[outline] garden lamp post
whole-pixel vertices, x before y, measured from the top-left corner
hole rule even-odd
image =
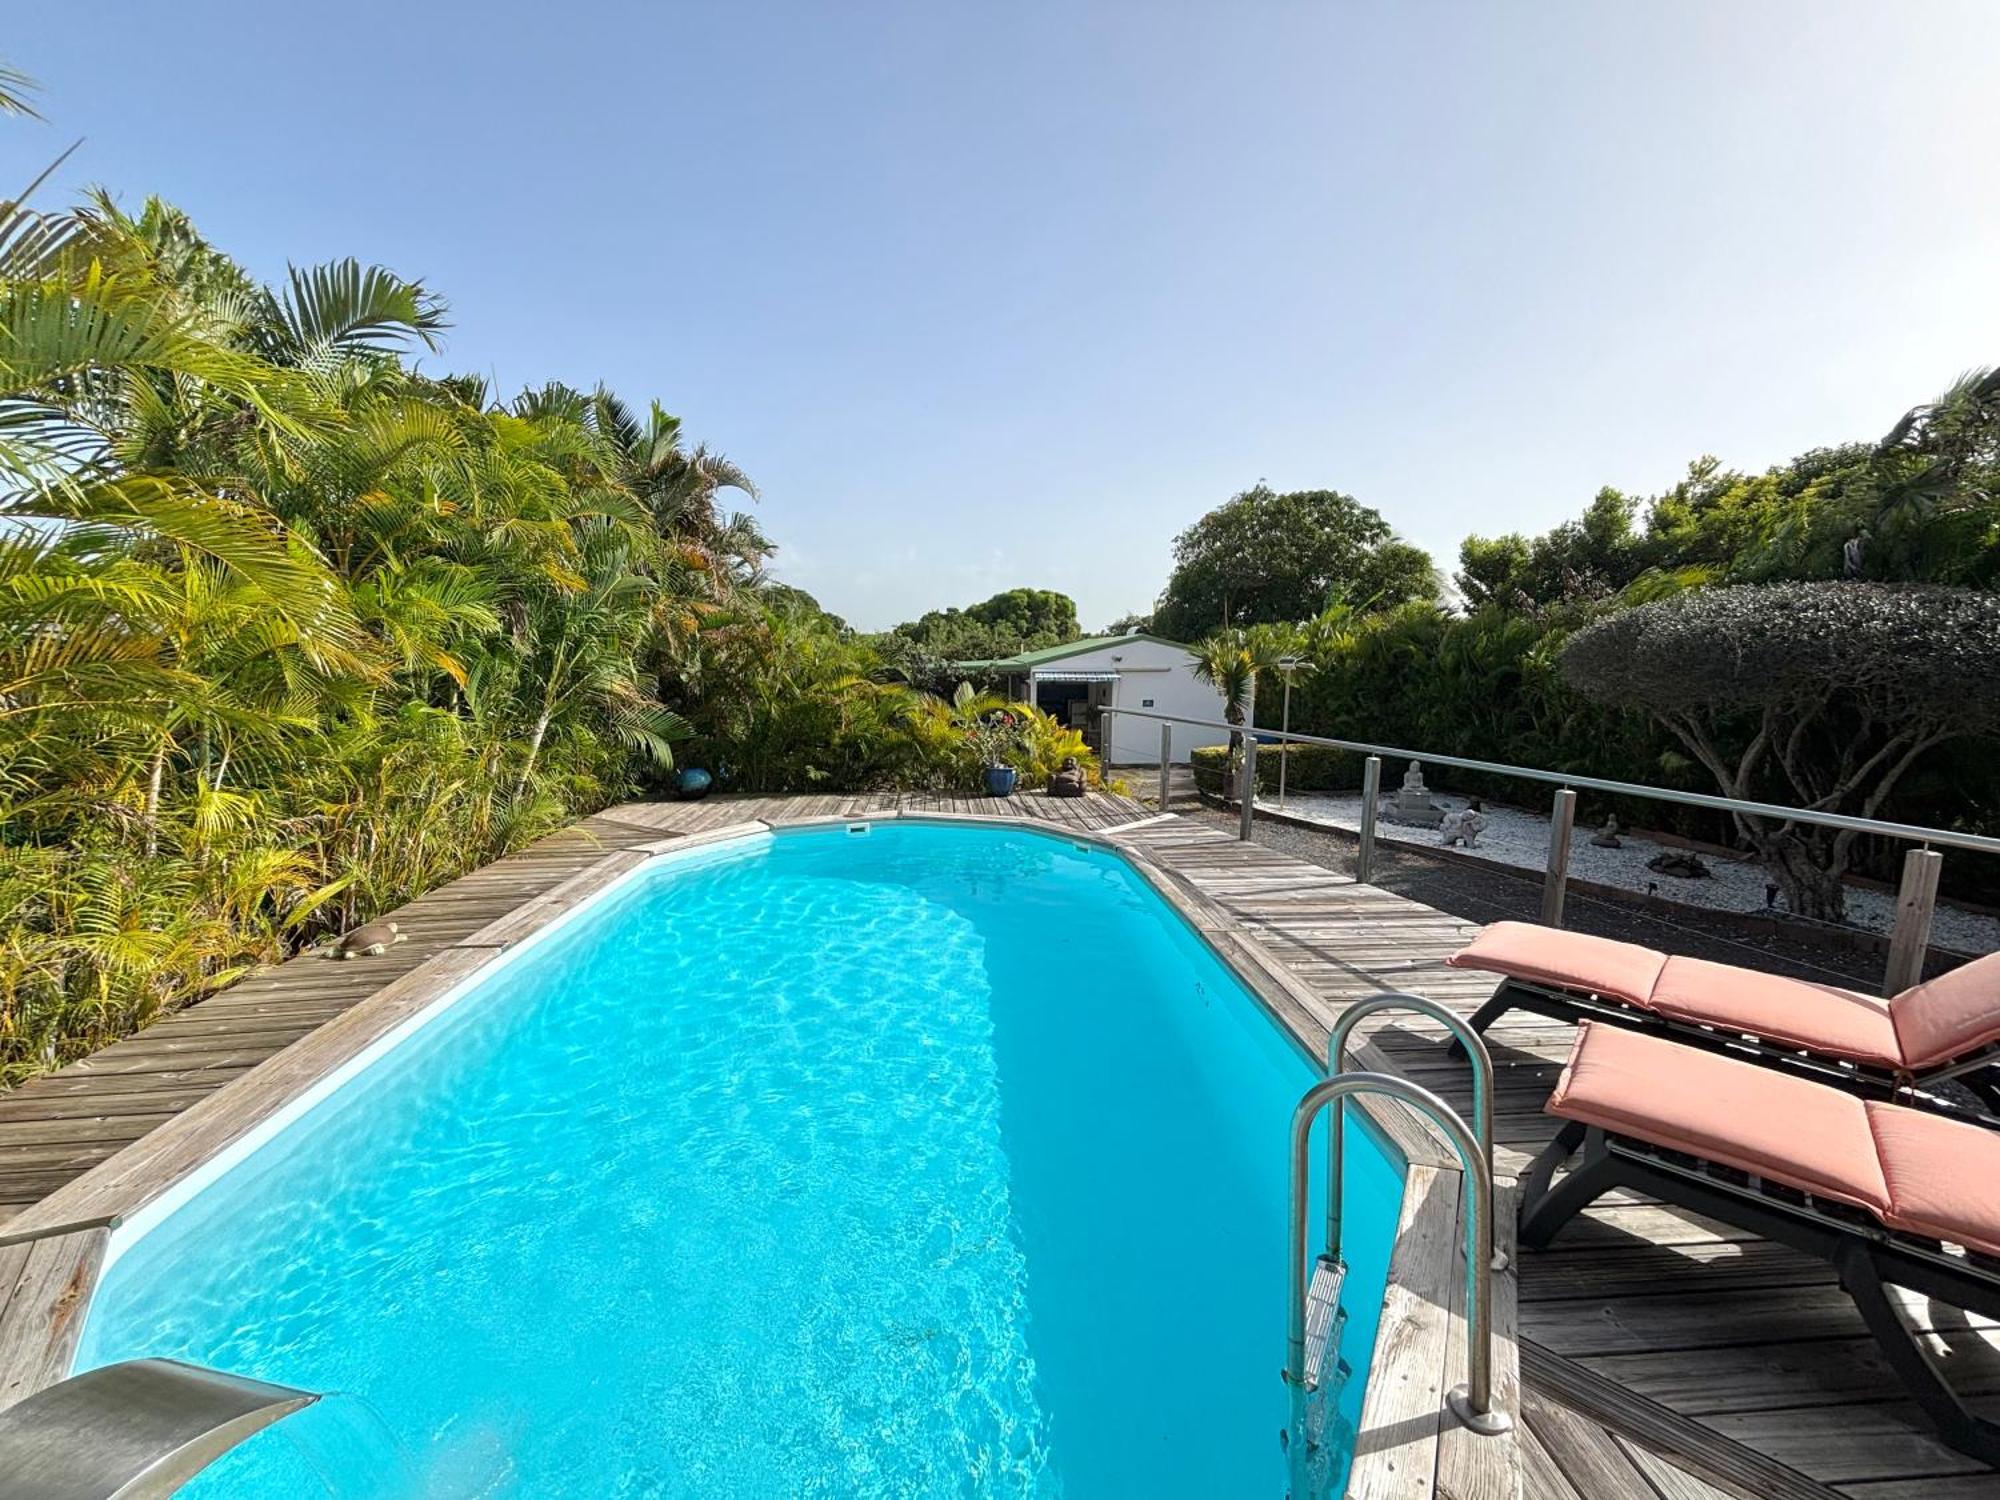
[[[1294,673],[1302,668],[1311,670],[1310,662],[1298,656],[1288,655],[1279,659],[1276,664],[1284,677],[1284,693],[1281,720],[1281,729],[1279,805],[1282,812],[1286,804],[1286,785],[1289,756],[1289,708]]]

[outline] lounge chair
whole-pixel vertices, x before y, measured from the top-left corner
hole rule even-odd
[[[1990,1111],[2000,1104],[2000,954],[1989,955],[1888,999],[1693,958],[1670,956],[1642,946],[1520,922],[1504,921],[1489,925],[1474,942],[1447,960],[1454,967],[1498,973],[1503,982],[1470,1022],[1481,1033],[1502,1015],[1517,1008],[1568,1021],[1596,1020],[1665,1033],[1690,1044],[1755,1055],[1759,1061],[1885,1100],[1955,1078],[1973,1091]],[[1916,1094],[1910,1101],[1951,1111],[1950,1100]]]
[[[1576,1213],[1614,1186],[1629,1188],[1755,1232],[1830,1264],[1903,1383],[1954,1447],[2000,1468],[2000,1424],[1970,1412],[1928,1360],[1884,1289],[1887,1283],[1992,1318],[2000,1312],[2000,1131],[1852,1094],[1751,1063],[1628,1030],[1585,1022],[1547,1109],[1568,1123],[1531,1166],[1522,1190],[1520,1241],[1542,1249]],[[1580,1148],[1581,1160],[1557,1183],[1554,1174]]]

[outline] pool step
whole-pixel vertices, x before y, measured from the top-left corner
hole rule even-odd
[[[1336,1360],[1345,1317],[1340,1305],[1341,1290],[1346,1272],[1345,1264],[1322,1255],[1315,1263],[1306,1299],[1306,1337],[1304,1390],[1309,1393],[1320,1389],[1329,1358]]]

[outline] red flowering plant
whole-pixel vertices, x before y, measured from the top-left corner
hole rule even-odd
[[[999,709],[981,715],[968,722],[964,730],[965,737],[985,768],[1005,766],[1026,747],[1026,730],[1020,716],[1008,709]]]
[[[960,682],[947,708],[949,723],[983,768],[1004,766],[1027,745],[1027,722],[1021,707],[989,694],[978,694],[968,682]]]

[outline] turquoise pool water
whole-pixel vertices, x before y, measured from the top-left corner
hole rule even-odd
[[[1116,856],[1027,831],[904,823],[785,834],[659,860],[480,979],[463,998],[118,1251],[88,1312],[77,1368],[155,1354],[365,1399],[409,1455],[407,1475],[316,1477],[284,1422],[215,1466],[188,1494],[486,1496],[1282,1496],[1285,1165],[1289,1112],[1315,1072],[1187,926]],[[1349,1131],[1350,1363],[1366,1371],[1400,1191],[1400,1171],[1367,1130]],[[1350,1421],[1361,1399],[1359,1375],[1340,1396]]]

